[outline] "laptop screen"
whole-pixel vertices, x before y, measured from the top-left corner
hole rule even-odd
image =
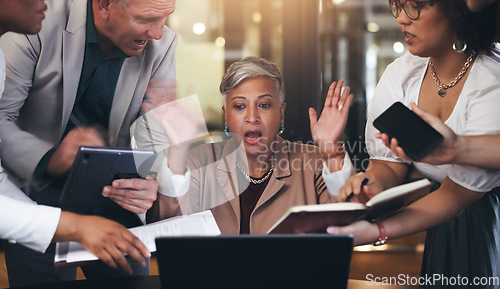
[[[212,237],[166,237],[156,239],[158,263],[162,288],[201,288],[205,287],[214,288],[346,288],[353,245],[352,236],[345,236],[321,234],[309,235],[224,235]]]

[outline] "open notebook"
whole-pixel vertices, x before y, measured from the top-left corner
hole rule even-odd
[[[376,219],[393,214],[415,201],[428,194],[431,183],[428,179],[423,179],[397,186],[386,190],[373,197],[366,204],[347,202],[312,205],[295,206],[291,208],[272,226],[268,232],[270,234],[301,233],[315,233],[326,232],[326,228],[331,225],[342,226],[347,225],[358,220],[364,219],[369,220]]]

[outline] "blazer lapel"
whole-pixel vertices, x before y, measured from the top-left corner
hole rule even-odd
[[[62,125],[60,129],[60,135],[62,135],[68,121],[74,105],[82,68],[84,57],[86,33],[86,22],[87,14],[86,12],[82,13],[81,11],[86,11],[87,1],[73,1],[66,29],[63,33],[63,48],[62,52],[63,64],[63,69],[62,73],[63,77],[63,88]]]
[[[236,165],[238,158],[238,151],[244,150],[244,146],[242,143],[238,144],[238,142],[235,138],[231,138],[226,144],[223,149],[221,157],[218,161],[218,163],[216,175],[217,181],[226,196],[237,219],[239,226],[240,218],[240,201],[239,203],[240,188],[238,182],[236,170]]]
[[[79,0],[81,1],[73,1],[66,29],[63,33],[63,103],[61,135],[66,126],[74,106],[75,101],[83,64],[85,51],[87,11],[87,1]],[[114,145],[117,139],[132,100],[136,91],[145,91],[146,88],[138,89],[137,86],[141,77],[141,73],[135,73],[142,70],[142,66],[144,61],[144,52],[140,55],[128,58],[124,62],[121,72],[134,72],[132,73],[120,73],[116,88],[110,115],[109,132],[109,144]],[[144,84],[147,85],[147,80]],[[138,97],[143,97],[143,94]]]
[[[290,163],[288,151],[289,151],[289,144],[284,140],[281,137],[277,136],[276,141],[276,147],[272,150],[276,151],[275,156],[275,165],[273,173],[270,178],[269,182],[257,203],[254,211],[270,199],[283,187],[285,182],[281,179],[289,177],[292,175],[290,168]]]
[[[138,87],[139,81],[142,75],[144,59],[144,52],[137,56],[127,58],[123,64],[117,84],[110,113],[109,128],[109,144],[115,144],[127,113],[134,96],[143,98],[145,93],[140,93],[141,91],[145,91],[146,87],[142,88]],[[143,81],[144,85],[147,85],[148,81]],[[141,95],[135,95],[137,91]]]

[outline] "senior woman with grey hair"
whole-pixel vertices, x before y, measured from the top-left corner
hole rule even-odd
[[[171,125],[171,121],[184,117],[181,112],[161,113],[161,122],[171,145],[158,174],[160,189],[157,201],[149,213],[153,220],[163,219],[178,215],[211,210],[222,233],[227,234],[265,234],[277,220],[292,206],[334,202],[339,189],[354,172],[352,164],[339,139],[344,130],[352,97],[348,86],[342,93],[343,81],[331,84],[320,119],[312,107],[309,112],[311,132],[317,146],[289,142],[278,136],[284,131],[285,92],[283,79],[277,67],[270,61],[255,57],[248,57],[231,65],[225,74],[220,85],[225,119],[225,131],[230,139],[221,142],[206,144],[190,149],[188,143],[175,141],[196,130],[187,117],[182,120],[183,128]]]

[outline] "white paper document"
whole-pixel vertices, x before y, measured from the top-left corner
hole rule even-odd
[[[211,210],[184,216],[179,216],[138,227],[131,228],[130,231],[140,239],[151,252],[156,252],[155,238],[159,237],[176,236],[213,236],[221,234],[211,211]],[[56,244],[55,263],[69,263],[98,260],[97,257],[82,247],[79,243],[73,242],[61,242]]]

